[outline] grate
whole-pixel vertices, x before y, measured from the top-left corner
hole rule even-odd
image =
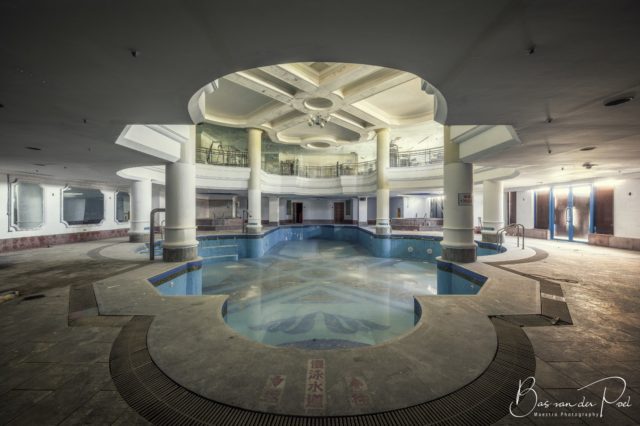
[[[531,344],[525,333],[517,325],[498,317],[491,318],[498,338],[498,345],[494,359],[485,372],[472,382],[452,393],[438,399],[407,408],[367,415],[312,417],[283,415],[252,411],[226,405],[202,397],[180,386],[168,377],[153,363],[146,346],[147,331],[153,320],[153,316],[136,316],[124,327],[114,343],[110,356],[110,369],[116,388],[128,404],[151,423],[161,425],[178,424],[215,425],[352,426],[394,425],[398,426],[421,425],[473,425],[494,423],[508,414],[508,408],[517,393],[518,381],[534,375],[535,369],[535,359]]]

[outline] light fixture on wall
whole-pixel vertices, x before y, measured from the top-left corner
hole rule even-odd
[[[320,114],[315,114],[317,115],[310,114],[307,123],[309,127],[319,126],[320,128],[324,128],[331,118],[331,116],[324,117]]]

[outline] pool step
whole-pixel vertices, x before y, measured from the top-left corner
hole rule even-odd
[[[224,262],[229,262],[238,261],[238,255],[236,254],[226,254],[228,255],[208,256],[206,257],[202,256],[204,264],[208,264]]]
[[[204,258],[215,256],[230,255],[238,255],[238,246],[234,244],[230,245],[224,245],[206,246],[200,247],[199,251],[199,255]]]

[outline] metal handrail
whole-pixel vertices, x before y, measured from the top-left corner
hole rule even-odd
[[[525,250],[525,229],[524,225],[516,223],[512,223],[496,231],[496,237],[498,244],[498,252],[501,249],[503,240],[502,233],[506,232],[506,230],[514,227],[518,230],[516,232],[517,240],[517,247],[520,247],[520,235],[519,231],[522,230],[522,249]]]
[[[157,208],[150,211],[150,240],[149,245],[150,243],[149,250],[150,259],[152,262],[155,258],[155,214],[161,212],[165,212],[166,208]]]

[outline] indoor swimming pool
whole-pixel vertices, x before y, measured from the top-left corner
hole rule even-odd
[[[211,263],[203,262],[202,266],[182,275],[151,279],[163,295],[199,295],[228,294],[225,319],[228,325],[247,338],[272,346],[292,346],[311,349],[331,349],[375,345],[397,337],[411,330],[420,316],[420,309],[414,300],[414,295],[459,294],[473,294],[480,290],[481,283],[463,279],[449,271],[438,270],[436,264],[425,261],[373,257],[366,248],[354,243],[321,239],[282,241],[261,257]],[[455,282],[438,286],[438,275],[444,273]]]

